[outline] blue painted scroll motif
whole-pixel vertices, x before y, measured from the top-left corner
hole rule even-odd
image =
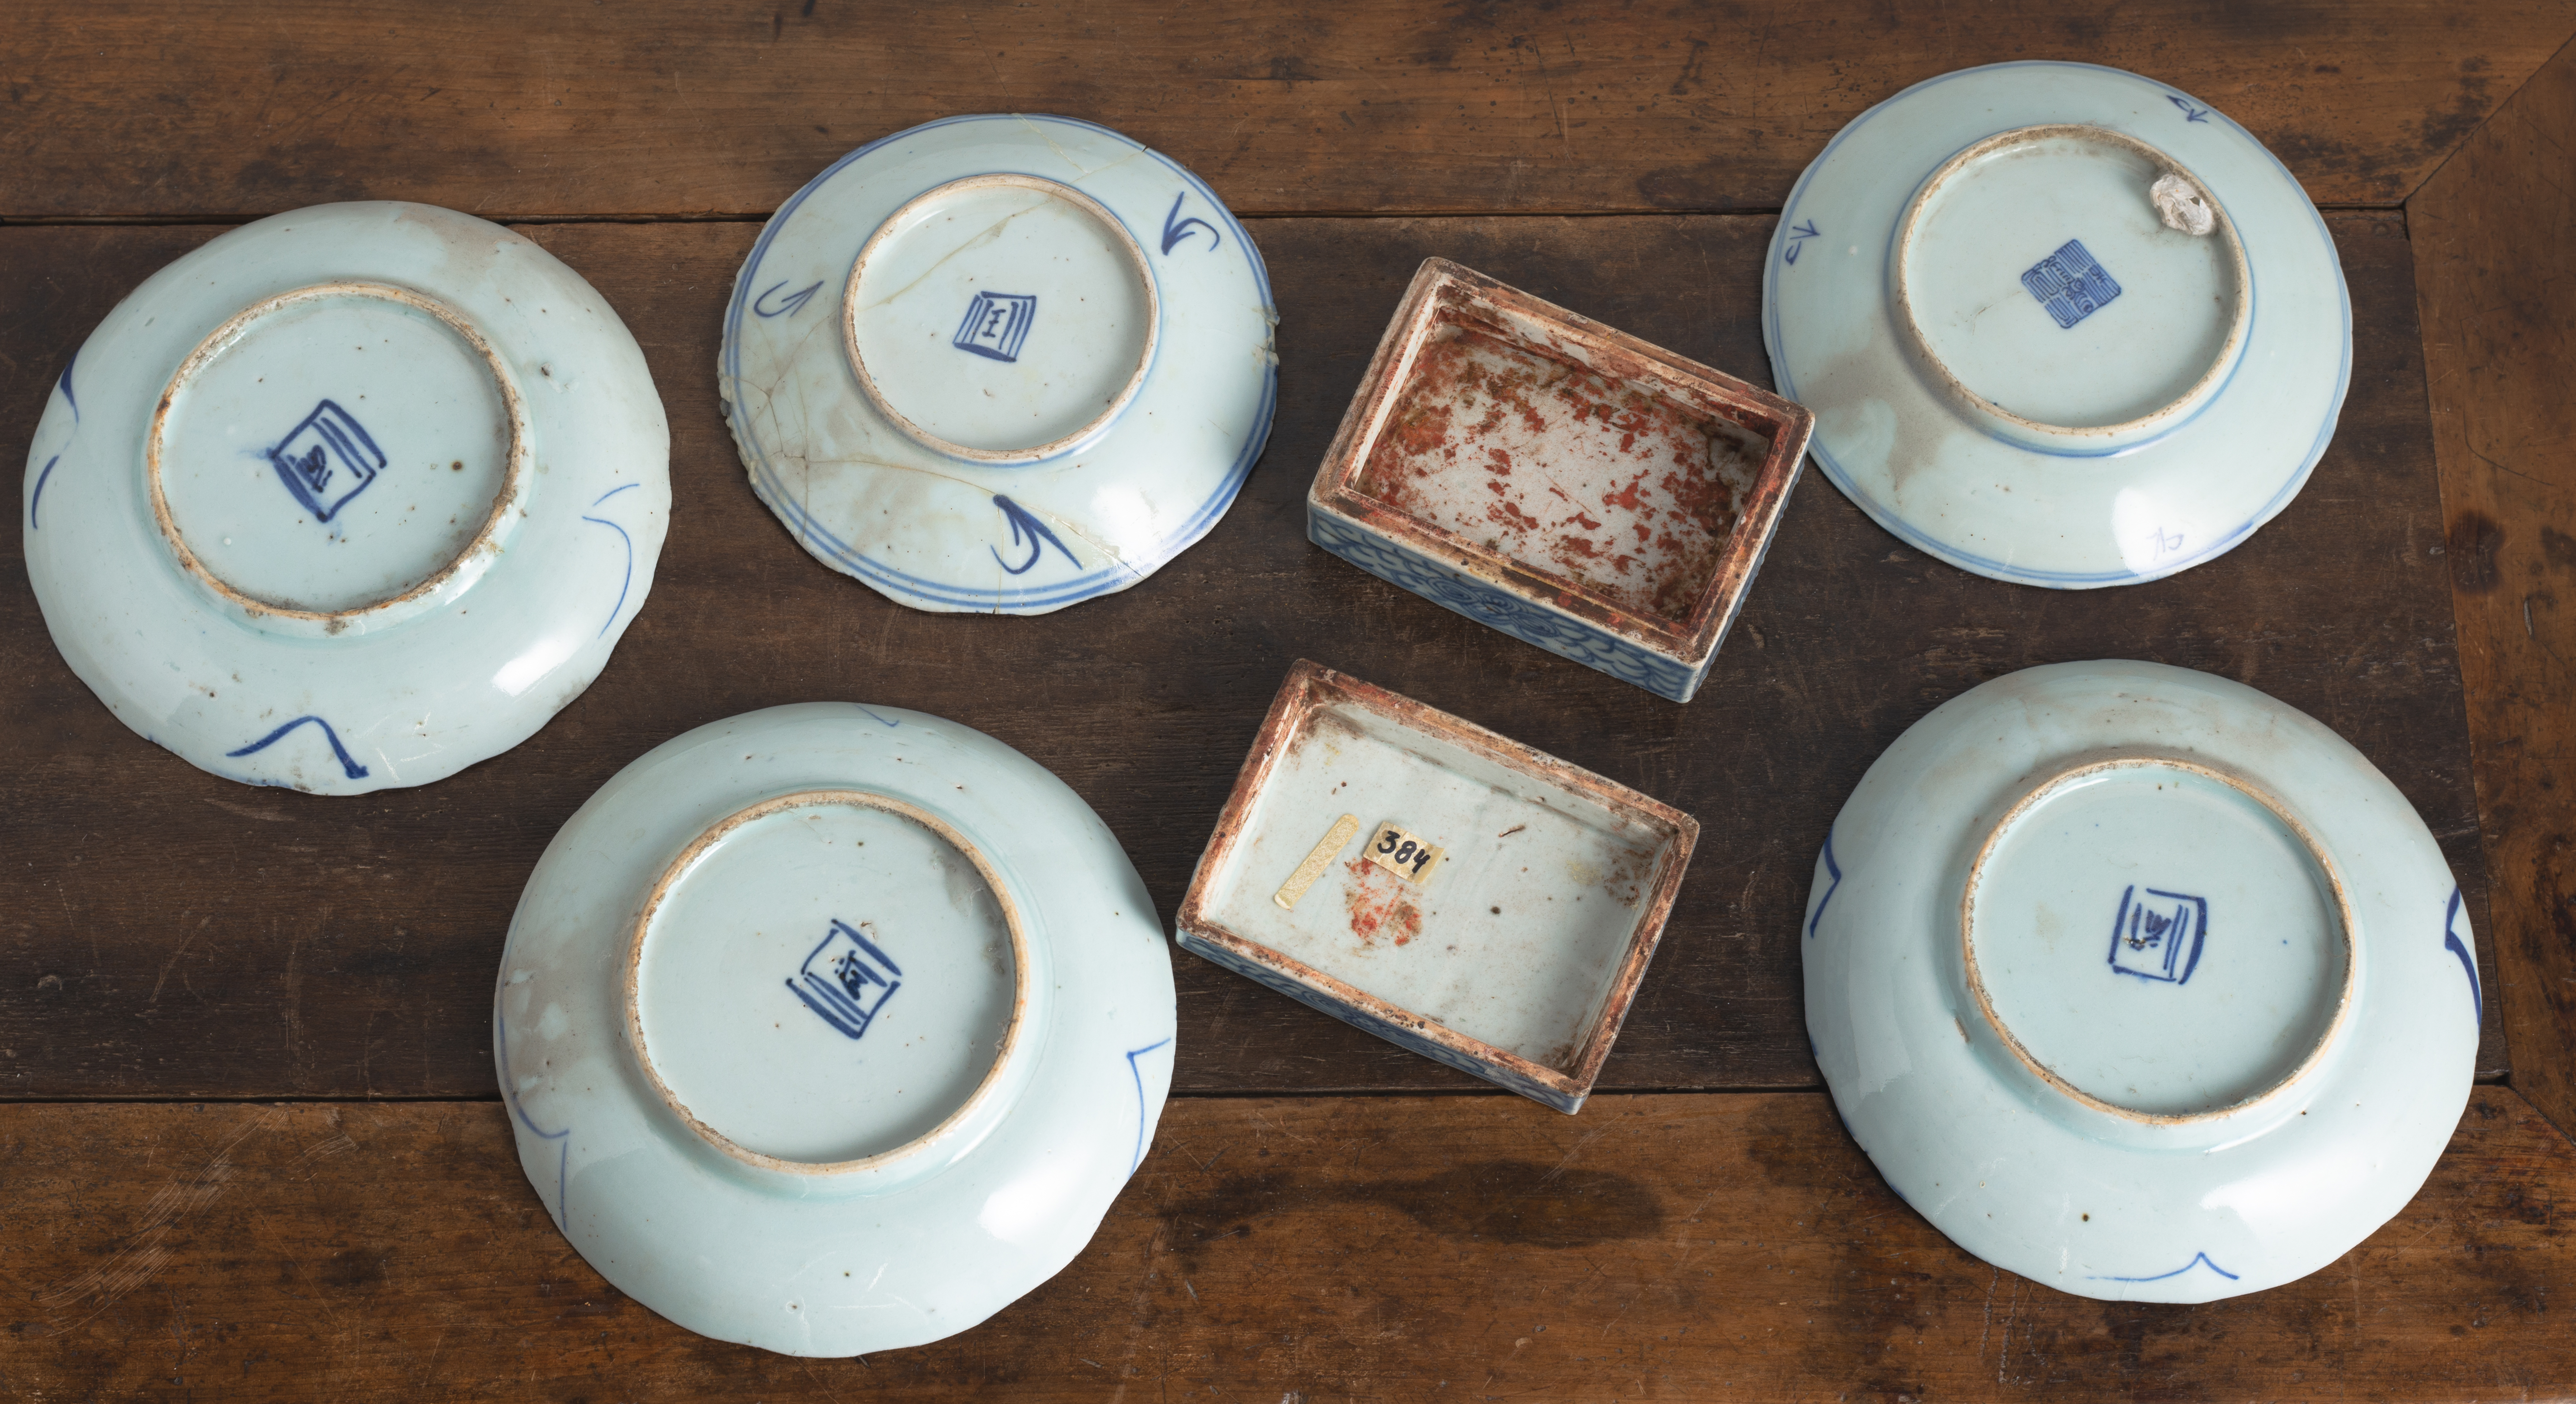
[[[2121,287],[2078,240],[2069,240],[2020,276],[2022,284],[2063,329],[2070,329],[2121,294]]]
[[[1006,496],[996,494],[993,500],[1006,516],[1011,528],[1011,543],[1015,548],[1025,543],[1029,552],[1028,557],[1015,567],[1000,555],[998,548],[990,548],[996,560],[1009,575],[1025,574],[1035,566],[1046,545],[1052,545],[1076,568],[1080,567],[1079,560],[1052,530],[1035,515]]]
[[[1786,238],[1783,258],[1784,264],[1793,265],[1797,262],[1805,242],[1820,236],[1820,232],[1812,220],[1807,220],[1790,229]]]
[[[1829,881],[1823,896],[1819,899],[1808,924],[1807,933],[1810,940],[1817,936],[1818,926],[1832,897],[1838,889],[1843,876],[1833,853],[1832,834],[1829,828],[1822,851],[1821,860],[1827,872]]]
[[[2187,983],[2201,956],[2207,921],[2207,901],[2201,897],[2157,889],[2140,889],[2133,885],[2124,890],[2115,919],[2109,963],[2118,972],[2160,982]]]
[[[1129,1066],[1137,1098],[1137,1133],[1130,1171],[1131,1175],[1140,1163],[1145,1144],[1146,1116],[1146,1103],[1141,1070],[1136,1061],[1139,1057],[1171,1045],[1173,1041],[1170,1036],[1128,1052],[1124,1055]]]
[[[261,738],[239,749],[226,753],[228,758],[236,758],[257,753],[269,747],[300,727],[309,723],[320,728],[348,778],[353,780],[365,778],[370,774],[368,768],[356,762],[327,721],[317,715],[307,714],[282,724]]]
[[[2473,998],[2473,1014],[2479,1024],[2483,1024],[2483,1005],[2482,988],[2470,947],[2462,938],[2457,928],[2462,906],[2462,894],[2456,886],[2447,906],[2444,926],[2445,946],[2459,961],[2466,975]]]
[[[558,1143],[558,1192],[554,1210],[558,1230],[568,1230],[567,1203],[569,1144],[570,1126],[549,1133],[541,1129],[524,1108],[513,1082],[507,1039],[507,1022],[496,1010],[495,1019],[497,1061],[502,1089],[511,1111],[530,1133],[541,1139]]]
[[[753,302],[752,311],[761,318],[772,319],[796,314],[816,295],[823,285],[819,280],[793,293],[780,297],[775,296],[788,285],[786,280],[782,280],[761,293]]]
[[[951,343],[959,350],[1005,363],[1015,362],[1033,322],[1038,300],[1035,295],[977,292],[971,301],[964,317]]]
[[[822,942],[804,959],[797,976],[784,983],[807,1007],[848,1038],[858,1040],[901,983],[901,969],[859,929],[836,919]]]
[[[2206,1266],[2209,1270],[2231,1281],[2241,1280],[2240,1275],[2221,1268],[2204,1253],[2200,1252],[2189,1262],[2180,1267],[2164,1273],[2146,1276],[2095,1275],[2091,1280],[2137,1283],[2155,1282],[2177,1277],[2198,1267]]]
[[[619,534],[625,549],[625,560],[618,599],[595,637],[604,636],[622,610],[631,586],[634,555],[631,537],[623,527],[603,517],[584,515],[583,521],[604,526]],[[594,511],[610,499],[642,484],[628,483],[601,495],[593,504]]]
[[[1185,219],[1178,217],[1186,196],[1186,192],[1177,195],[1167,215],[1161,238],[1161,252],[1168,256],[1178,244],[1194,233],[1203,232],[1211,239],[1207,249],[1212,253],[1221,245],[1221,239],[1214,227],[1196,216]]]
[[[285,486],[320,521],[326,522],[349,501],[371,484],[389,460],[360,423],[338,404],[325,398],[268,456]]]
[[[40,472],[30,498],[30,530],[38,530],[38,514],[45,485],[60,458],[58,454],[49,458],[44,467]]]

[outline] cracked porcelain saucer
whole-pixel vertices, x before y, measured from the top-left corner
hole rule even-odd
[[[1169,1085],[1176,1023],[1170,956],[1150,898],[1115,838],[1071,789],[1027,757],[972,729],[922,713],[834,702],[772,708],[700,727],[655,749],[614,776],[564,825],[531,875],[508,934],[494,997],[494,1053],[522,1167],[569,1242],[616,1288],[691,1331],[796,1355],[844,1356],[926,1344],[972,1327],[1053,1276],[1083,1248],[1150,1145]]]
[[[1997,579],[2069,590],[2131,584],[2164,577],[2224,554],[2289,505],[2326,449],[2345,397],[2351,362],[2350,306],[2333,238],[2293,175],[2245,129],[2187,94],[2135,74],[2084,64],[2028,61],[1963,70],[1919,83],[1856,117],[1802,175],[1781,217],[1764,271],[1764,334],[1780,393],[1816,413],[1810,452],[1839,489],[1896,537],[1952,565]]]
[[[1274,308],[1259,251],[1206,184],[1173,161],[1103,127],[1060,117],[995,114],[955,117],[906,130],[850,153],[794,195],[768,223],[739,275],[727,313],[718,376],[728,421],[756,492],[809,553],[905,605],[934,612],[1043,613],[1134,585],[1202,537],[1229,508],[1266,439],[1275,402]]]
[[[34,440],[24,485],[28,573],[54,641],[73,670],[127,726],[203,769],[232,780],[341,795],[432,782],[518,745],[592,682],[648,593],[669,510],[667,428],[638,344],[586,281],[528,239],[479,219],[426,205],[374,202],[319,206],[261,220],[219,237],[157,272],[107,316],[58,377]]]
[[[2036,667],[1983,684],[1933,710],[1878,757],[1835,820],[1817,865],[1802,944],[1807,1021],[1816,1057],[1847,1128],[1900,1196],[1959,1246],[1993,1264],[2070,1293],[2103,1299],[2198,1302],[2276,1287],[2331,1264],[2410,1201],[2448,1143],[2469,1095],[2484,1008],[2467,912],[2435,839],[2398,790],[2360,753],[2317,721],[2251,688],[2204,673],[2142,662],[2102,661]]]

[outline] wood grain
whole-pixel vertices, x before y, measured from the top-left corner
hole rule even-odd
[[[2297,502],[2244,546],[2215,562],[2146,587],[2058,593],[1975,578],[1901,548],[1812,471],[1794,495],[1762,576],[1699,698],[1680,707],[1442,611],[1327,556],[1302,536],[1305,486],[1414,267],[1435,251],[1696,359],[1768,383],[1755,315],[1767,217],[1283,220],[1257,226],[1282,301],[1280,418],[1240,501],[1205,541],[1137,589],[1036,619],[935,616],[904,609],[807,558],[752,496],[720,419],[712,380],[721,304],[755,229],[748,225],[532,226],[531,231],[599,286],[643,342],[673,426],[674,524],[649,601],[595,686],[527,744],[437,785],[346,800],[246,788],[198,772],[126,730],[68,672],[48,640],[10,533],[0,545],[0,726],[17,756],[0,776],[0,1097],[491,1096],[490,985],[519,888],[556,827],[618,768],[679,731],[760,706],[832,697],[916,707],[985,729],[1057,771],[1100,812],[1135,860],[1168,923],[1269,699],[1293,658],[1312,657],[1634,786],[1699,818],[1704,834],[1663,941],[1600,1084],[1603,1091],[1815,1086],[1803,1021],[1796,932],[1830,818],[1876,754],[1930,707],[1990,677],[2045,661],[2133,656],[2212,670],[2270,691],[2349,737],[2426,816],[2487,930],[2407,244],[2395,215],[2335,216],[2357,315],[2354,385],[2334,445]],[[1179,1090],[1297,1092],[1480,1085],[1190,957],[1180,956]],[[30,275],[0,290],[0,441],[23,441],[61,360],[122,292],[205,230],[0,229],[0,264]],[[2501,1071],[2504,1048],[2491,1021],[2479,1067]]]
[[[1776,208],[1823,143],[1860,111],[1917,81],[1973,64],[2026,58],[2098,62],[2156,75],[2245,123],[2327,204],[2395,204],[2576,29],[2576,8],[2533,0],[2464,7],[2397,1],[2289,6],[2034,0],[1962,8],[1911,0],[1883,4],[1563,6],[1539,0],[1404,6],[1352,1],[1290,7],[854,5],[842,0],[711,5],[694,0],[483,0],[429,7],[388,0],[269,0],[207,8],[121,0],[24,0],[0,29],[6,164],[0,219],[241,218],[339,198],[415,198],[493,217],[764,214],[843,152],[896,130],[957,112],[1054,111],[1112,125],[1196,168],[1234,208],[1248,213],[1710,211]]]
[[[2097,1303],[2003,1274],[1957,1250],[1887,1190],[1817,1093],[1598,1097],[1575,1119],[1511,1098],[1198,1099],[1174,1103],[1150,1155],[1085,1252],[1061,1275],[983,1325],[933,1346],[852,1360],[798,1360],[692,1336],[606,1286],[565,1243],[520,1172],[499,1104],[0,1107],[0,1235],[10,1299],[0,1310],[0,1393],[9,1397],[312,1400],[982,1400],[1896,1399],[2557,1398],[2576,1370],[2559,1291],[2576,1270],[2564,1205],[2576,1197],[2576,1152],[2508,1088],[2481,1088],[2422,1195],[2357,1250],[2303,1282],[2199,1307]]]
[[[2576,285],[2558,274],[2576,218],[2576,192],[2566,178],[2568,149],[2576,143],[2576,55],[2562,54],[2542,70],[2410,203],[2453,585],[2486,851],[2501,894],[2490,925],[2517,1086],[2561,1127],[2576,1130],[2576,708],[2576,435]]]

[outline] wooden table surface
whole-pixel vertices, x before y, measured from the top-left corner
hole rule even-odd
[[[11,1398],[1074,1399],[2536,1398],[2576,1395],[2576,767],[2576,284],[2563,270],[2576,215],[2576,6],[2365,3],[2312,9],[2080,4],[1637,7],[1347,5],[1249,14],[1133,3],[936,6],[489,3],[438,8],[268,0],[215,9],[26,0],[0,20],[0,442],[24,442],[70,352],[140,278],[241,220],[330,199],[423,199],[513,224],[595,283],[644,345],[672,424],[673,527],[650,598],[598,682],[525,745],[432,787],[333,800],[218,781],[128,732],[60,662],[14,555],[0,574],[0,1188],[0,1395]],[[1168,920],[1274,688],[1301,655],[1453,711],[1691,811],[1705,831],[1662,947],[1592,1103],[1572,1119],[1507,1096],[1176,952],[1181,1031],[1172,1102],[1151,1154],[1073,1266],[989,1323],[934,1347],[805,1362],[697,1338],[608,1289],[556,1232],[519,1170],[491,1069],[489,993],[513,903],[545,841],[598,784],[672,734],[758,706],[832,697],[923,708],[987,730],[1064,776],[1122,839]],[[2355,304],[2353,387],[2333,446],[2289,511],[2226,557],[2168,581],[2109,592],[2052,593],[1973,578],[1902,547],[1811,472],[1699,699],[1678,707],[1419,602],[1305,543],[1304,487],[1414,266],[1436,253],[1762,384],[1759,265],[1789,185],[1842,123],[1912,82],[1968,64],[2078,59],[2144,71],[2221,108],[2273,147],[2327,212]],[[1803,1034],[1797,929],[1826,825],[1872,757],[1929,708],[1990,677],[2045,661],[2143,657],[2237,677],[2317,716],[2369,755],[2425,816],[2467,893],[2488,1000],[2478,1087],[2450,1149],[2410,1208],[2334,1266],[2287,1288],[2201,1307],[2094,1303],[2026,1282],[1962,1254],[1893,1196],[1835,1122]],[[1016,107],[1105,122],[1189,164],[1247,219],[1279,298],[1280,414],[1242,497],[1209,537],[1137,589],[1034,620],[908,612],[808,558],[753,499],[720,419],[713,374],[721,304],[766,212],[847,148],[934,116]]]

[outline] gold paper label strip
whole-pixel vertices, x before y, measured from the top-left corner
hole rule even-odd
[[[1427,884],[1437,868],[1446,850],[1428,844],[1391,823],[1384,823],[1373,833],[1365,848],[1367,858],[1382,868],[1418,885]]]
[[[1345,814],[1338,819],[1276,892],[1273,901],[1284,909],[1291,909],[1340,851],[1358,833],[1359,823],[1355,815]]]

